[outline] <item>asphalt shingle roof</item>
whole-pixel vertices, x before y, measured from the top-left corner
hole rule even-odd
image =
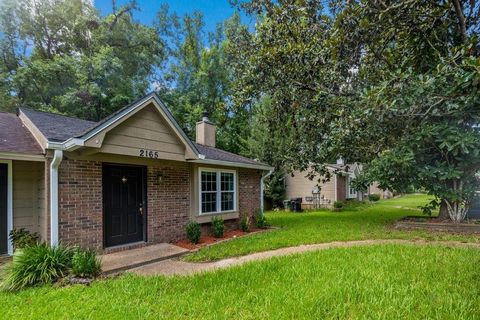
[[[43,150],[28,129],[23,124],[16,114],[0,112],[0,152],[12,152],[30,154],[42,154]]]
[[[49,141],[64,141],[70,138],[78,136],[91,128],[96,126],[96,122],[81,119],[57,114],[33,110],[31,109],[22,107],[20,109],[34,124]]]
[[[95,122],[67,116],[51,113],[33,110],[28,108],[19,108],[25,114],[42,133],[48,140],[53,141],[62,142],[74,137],[78,137],[93,129],[112,117],[112,115],[104,119],[99,122]],[[206,160],[213,160],[244,164],[261,165],[267,166],[267,165],[251,159],[213,147],[210,147],[192,142],[199,152],[199,153],[204,155]],[[115,115],[119,113],[119,111],[113,114]]]
[[[204,155],[206,160],[212,160],[223,161],[247,164],[262,165],[269,166],[266,164],[264,164],[252,159],[248,158],[232,153],[216,148],[203,145],[194,142],[194,144],[200,153]]]

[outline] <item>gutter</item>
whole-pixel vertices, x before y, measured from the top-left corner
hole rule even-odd
[[[272,168],[266,173],[268,174],[262,175],[261,179],[260,192],[260,207],[262,211],[262,215],[264,211],[264,179],[270,176],[274,171],[274,169]]]
[[[236,162],[232,162],[219,160],[215,160],[205,159],[204,155],[200,154],[199,159],[193,160],[187,160],[187,162],[194,163],[204,164],[217,165],[233,167],[242,168],[255,169],[269,171],[273,171],[274,168],[270,166],[261,164],[253,164]]]
[[[50,240],[51,246],[56,246],[59,241],[59,231],[58,224],[59,226],[58,193],[58,169],[63,159],[63,151],[60,149],[54,149],[54,156],[50,165]]]

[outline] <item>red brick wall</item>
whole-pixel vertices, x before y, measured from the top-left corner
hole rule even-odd
[[[251,217],[255,215],[256,211],[260,208],[260,187],[261,173],[259,170],[245,169],[238,169],[239,188],[238,192],[239,202],[239,211],[240,215],[247,215]]]
[[[170,242],[181,239],[185,237],[185,227],[189,220],[190,204],[190,171],[187,163],[167,163],[164,165],[154,166],[149,166],[147,170],[147,196],[148,202],[147,206],[148,214],[148,228],[147,233],[148,243],[153,243]],[[157,175],[159,172],[163,177],[161,183],[158,183]]]
[[[100,162],[90,161],[64,159],[61,164],[59,170],[59,237],[61,243],[71,245],[78,245],[85,248],[90,248],[102,251],[103,245],[102,187],[102,166]]]
[[[103,209],[102,186],[102,162],[66,159],[60,164],[59,177],[59,235],[61,243],[96,249],[100,252],[103,248]],[[191,172],[188,163],[160,162],[157,166],[147,166],[147,240],[149,244],[165,242],[171,242],[185,238],[185,227],[189,220],[191,195],[190,190]],[[260,206],[260,185],[261,171],[246,169],[238,169],[238,185],[239,209],[240,215],[248,215],[252,217]],[[238,228],[238,219],[225,221],[227,230]],[[162,180],[159,184],[157,177],[159,173],[163,176]],[[208,223],[203,229],[208,229]]]

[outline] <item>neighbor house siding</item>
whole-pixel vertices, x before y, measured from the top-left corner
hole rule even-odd
[[[318,182],[318,177],[316,177],[312,180],[306,177],[307,172],[293,171],[293,178],[290,174],[285,176],[286,190],[285,199],[302,198],[302,208],[309,208],[309,206],[313,206],[313,203],[306,202],[306,197],[312,197],[312,191],[314,187],[318,185],[321,189],[320,190],[321,205],[328,205],[332,204],[335,200],[335,178],[333,175],[330,180],[325,182]]]
[[[41,234],[45,234],[43,227],[43,221],[40,221],[40,217],[44,217],[45,213],[44,209],[45,205],[44,201],[45,197],[44,181],[43,162],[18,161],[13,161],[13,222],[14,228],[24,228],[32,232],[37,232]]]

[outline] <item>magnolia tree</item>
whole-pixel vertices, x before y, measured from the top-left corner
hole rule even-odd
[[[272,136],[283,137],[280,141],[271,140],[271,144],[285,167],[302,170],[310,168],[312,163],[322,164],[341,155],[349,162],[362,162],[367,169],[366,179],[379,181],[383,187],[398,190],[412,185],[422,188],[439,199],[430,204],[430,209],[441,203],[445,213],[454,221],[460,221],[464,218],[475,189],[475,174],[480,168],[478,123],[480,125],[480,61],[479,56],[480,4],[473,0],[429,0],[388,1],[368,0],[296,1],[251,0],[235,2],[248,13],[256,14],[258,19],[254,32],[241,34],[236,41],[236,50],[242,57],[235,66],[237,76],[234,100],[239,103],[249,104],[266,95],[271,98],[270,117],[264,124]],[[320,172],[325,168],[320,165],[313,169]]]

